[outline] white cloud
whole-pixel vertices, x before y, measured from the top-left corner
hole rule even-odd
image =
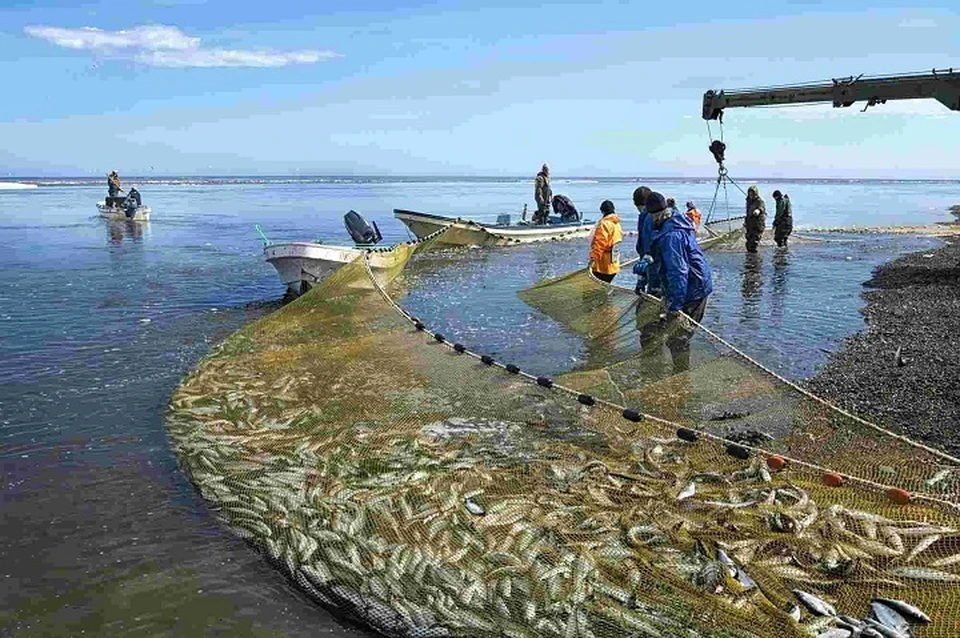
[[[105,31],[91,26],[77,29],[41,26],[27,26],[24,30],[28,35],[45,40],[59,46],[74,49],[107,50],[131,48],[153,50],[185,50],[199,47],[200,39],[188,36],[176,27],[160,25],[136,26],[131,30]]]
[[[74,28],[64,28],[43,26],[29,26],[24,29],[26,34],[66,48],[116,54],[132,55],[135,61],[149,66],[175,68],[254,67],[278,68],[294,64],[312,64],[341,56],[335,52],[314,50],[276,51],[268,49],[247,50],[200,47],[200,38],[189,36],[176,27],[161,25],[143,25],[128,30],[106,31],[94,27]]]
[[[341,56],[333,52],[304,50],[288,52],[217,49],[198,49],[189,50],[144,52],[135,57],[138,62],[152,66],[178,68],[197,67],[202,68],[225,67],[265,67],[274,68],[297,64],[311,64]]]

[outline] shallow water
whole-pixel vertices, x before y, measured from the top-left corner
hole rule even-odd
[[[178,470],[162,425],[165,407],[179,380],[215,343],[241,325],[277,307],[284,291],[271,267],[263,263],[254,223],[260,223],[271,239],[343,241],[342,214],[351,207],[378,221],[387,242],[408,237],[388,213],[395,206],[484,218],[520,209],[532,186],[526,181],[455,182],[375,180],[333,183],[208,183],[189,179],[139,185],[155,219],[148,224],[106,223],[93,216],[103,186],[80,182],[0,193],[0,527],[0,635],[210,635],[227,632],[241,636],[368,635],[309,603],[245,545],[222,530]],[[779,258],[770,249],[754,264],[738,252],[711,255],[717,286],[706,323],[757,357],[795,379],[807,376],[843,337],[861,328],[859,293],[873,266],[903,251],[937,245],[934,239],[851,237],[851,242],[796,246]],[[433,325],[475,348],[511,356],[527,367],[550,372],[572,366],[582,354],[580,343],[515,297],[519,288],[582,265],[586,249],[580,242],[429,255],[438,270],[416,269],[405,304]],[[798,225],[869,224],[946,220],[946,206],[960,201],[960,184],[848,183],[790,183]],[[569,194],[579,206],[611,196],[624,211],[636,184],[557,180],[553,190]],[[684,198],[710,199],[712,183],[675,182],[664,185]],[[812,212],[807,202],[829,202]]]

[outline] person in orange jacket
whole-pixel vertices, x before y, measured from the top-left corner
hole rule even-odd
[[[616,213],[614,205],[610,200],[605,200],[600,207],[600,212],[604,215],[598,222],[593,234],[589,259],[592,272],[594,276],[606,282],[611,282],[620,269],[620,247],[623,237],[623,233],[619,217]]]
[[[700,227],[702,217],[700,212],[693,201],[686,201],[686,215],[694,225],[695,231],[698,231]]]

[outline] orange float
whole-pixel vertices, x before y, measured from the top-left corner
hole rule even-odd
[[[781,470],[786,464],[786,460],[782,456],[776,455],[770,455],[766,460],[768,467],[773,470]]]
[[[839,487],[843,485],[844,481],[843,477],[839,474],[831,472],[822,475],[821,479],[823,484],[830,487]]]
[[[887,493],[887,497],[893,502],[897,504],[902,505],[909,503],[911,499],[910,493],[905,490],[898,488],[891,488]]]

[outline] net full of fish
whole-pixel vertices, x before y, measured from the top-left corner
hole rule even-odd
[[[231,337],[186,379],[173,398],[168,426],[183,469],[223,522],[257,548],[315,600],[355,616],[388,636],[699,636],[716,637],[886,635],[949,636],[960,614],[960,518],[946,510],[916,503],[896,508],[881,493],[826,488],[816,474],[795,466],[773,473],[758,456],[743,462],[706,439],[690,444],[657,422],[629,423],[604,406],[589,407],[426,339],[369,285],[361,263],[342,268],[309,294]]]

